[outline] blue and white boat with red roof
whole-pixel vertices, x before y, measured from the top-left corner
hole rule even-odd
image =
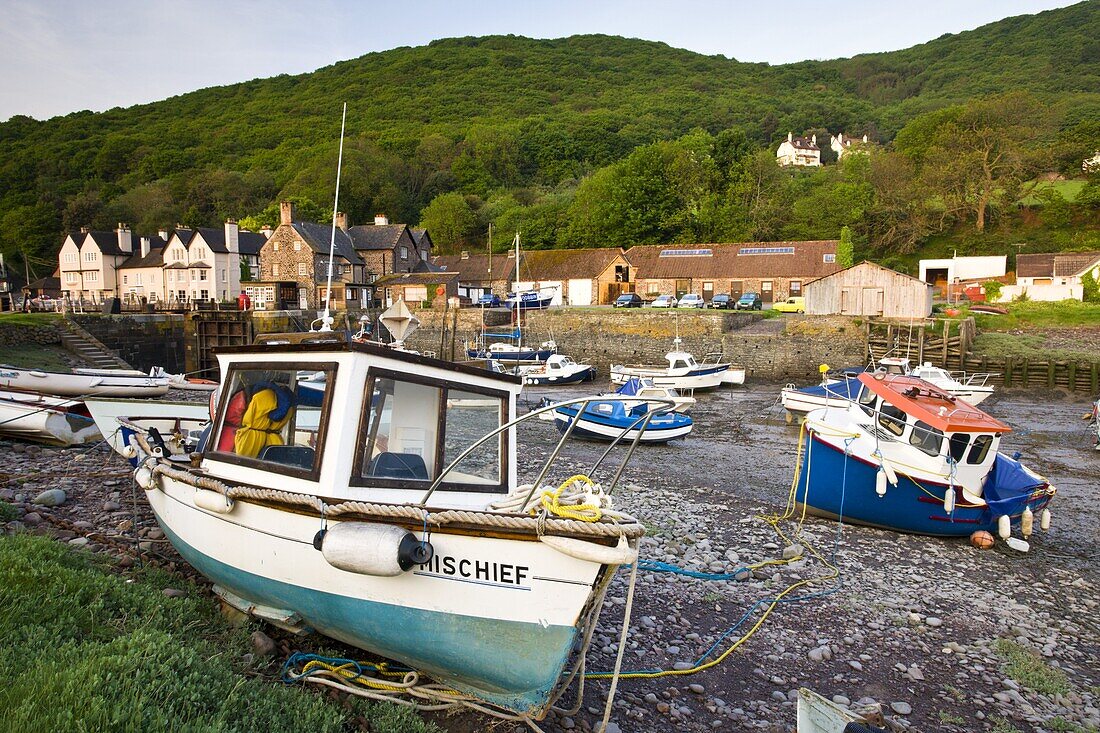
[[[933,384],[911,376],[880,373],[861,373],[855,399],[810,412],[805,423],[808,439],[800,453],[796,482],[797,500],[813,514],[910,533],[947,536],[967,536],[978,530],[995,532],[1017,549],[1027,549],[1027,542],[1010,536],[1015,527],[1026,541],[1037,525],[1046,530],[1050,521],[1048,505],[1056,491],[1044,478],[997,450],[1002,436],[1012,428]]]

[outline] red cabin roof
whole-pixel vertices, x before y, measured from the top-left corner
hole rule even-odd
[[[951,395],[930,383],[915,377],[876,372],[859,374],[860,381],[884,400],[912,416],[946,433],[960,432],[971,433],[981,432],[1002,434],[1012,431],[1008,425],[990,416],[979,409]]]

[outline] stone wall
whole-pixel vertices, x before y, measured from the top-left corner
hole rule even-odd
[[[147,314],[103,315],[87,314],[72,316],[78,324],[106,346],[117,352],[119,356],[138,370],[147,371],[154,366],[161,366],[171,373],[185,372],[185,316],[181,314]]]
[[[11,346],[29,343],[47,345],[60,345],[60,328],[56,325],[51,323],[33,324],[35,325],[25,324],[0,323],[0,346]]]
[[[816,380],[821,362],[836,367],[863,364],[866,360],[866,347],[860,325],[844,317],[815,318],[791,317],[764,319],[760,313],[634,309],[626,310],[572,308],[533,312],[524,317],[524,342],[532,346],[553,338],[561,352],[582,362],[596,365],[604,376],[612,363],[662,364],[678,333],[683,347],[701,360],[706,353],[719,352],[747,368],[750,377],[772,380]],[[416,311],[423,324],[410,341],[411,348],[440,353],[440,313]],[[480,331],[480,313],[474,308],[459,311],[458,331],[454,340],[456,355],[461,358],[464,340],[473,340]],[[449,331],[443,342],[442,356],[449,357],[452,340]]]

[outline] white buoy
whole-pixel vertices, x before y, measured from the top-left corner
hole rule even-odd
[[[1033,531],[1034,521],[1034,513],[1026,506],[1021,516],[1020,528],[1022,537],[1026,539],[1030,537]]]
[[[1051,513],[1048,508],[1044,508],[1040,515],[1040,528],[1045,531],[1049,530],[1051,523]]]
[[[153,471],[143,466],[136,470],[134,478],[136,483],[144,490],[151,490],[155,484],[152,472]]]
[[[998,519],[998,535],[1002,540],[1006,540],[1010,537],[1011,531],[1011,521],[1009,515],[1001,515]]]
[[[196,488],[193,497],[193,502],[196,507],[220,514],[227,514],[233,511],[235,503],[232,499],[218,492]]]
[[[876,494],[881,497],[886,494],[887,486],[887,477],[885,471],[880,468],[876,474]]]
[[[955,492],[953,487],[949,487],[945,494],[943,503],[945,514],[949,515],[953,512],[955,505]]]
[[[1030,547],[1029,542],[1018,538],[1010,537],[1005,540],[1007,545],[1012,549],[1016,551],[1025,553],[1029,551]]]

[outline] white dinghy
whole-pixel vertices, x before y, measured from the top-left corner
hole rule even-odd
[[[725,384],[744,384],[745,372],[743,368],[721,360],[720,355],[706,359],[701,363],[697,362],[692,354],[680,348],[682,341],[678,336],[674,340],[674,349],[664,355],[668,366],[622,365],[610,365],[610,377],[613,384],[621,385],[634,378],[649,379],[658,387],[669,387],[679,390],[700,390],[713,389]]]
[[[89,373],[60,373],[2,365],[0,369],[0,388],[22,390],[63,397],[110,396],[119,397],[154,397],[166,394],[169,388],[168,378],[157,378],[131,370],[85,370]]]
[[[0,392],[0,435],[54,445],[66,446],[83,444],[100,439],[100,431],[79,400],[64,399],[33,393],[5,390]]]
[[[155,428],[164,436],[178,436],[181,443],[195,431],[201,431],[210,420],[210,409],[207,401],[199,402],[189,402],[118,398],[88,398],[84,403],[98,430],[116,452],[125,457],[131,457],[129,437],[134,431],[132,427],[123,427],[122,420],[147,432],[149,428]]]

